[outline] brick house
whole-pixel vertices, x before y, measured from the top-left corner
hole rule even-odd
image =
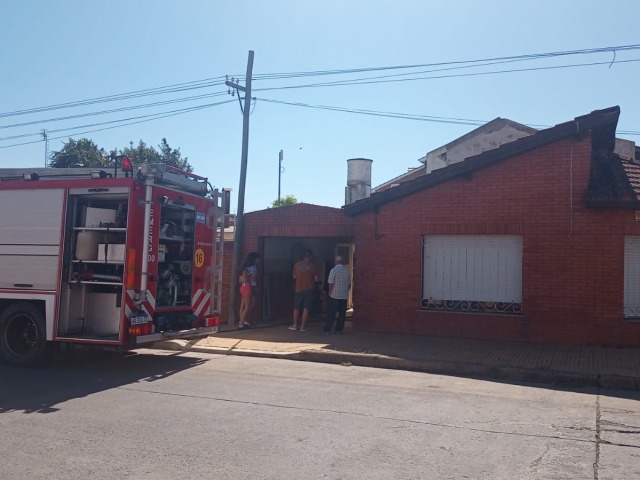
[[[533,342],[640,347],[640,164],[614,152],[616,127],[620,111],[618,106],[592,113],[524,137],[345,206],[344,213],[353,220],[356,251],[353,324],[356,329]]]
[[[347,257],[353,272],[353,329],[547,343],[640,347],[640,161],[640,153],[630,141],[616,147],[615,131],[621,109],[614,107],[592,113],[521,138],[346,205],[341,209],[304,204],[246,213],[243,253],[255,250],[261,253],[261,307],[254,311],[254,320],[290,319],[292,300],[291,268],[304,249],[311,248],[322,271],[324,285],[335,252]]]

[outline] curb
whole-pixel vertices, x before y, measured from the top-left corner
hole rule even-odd
[[[232,355],[262,358],[273,358],[351,366],[356,366],[410,371],[434,374],[483,379],[499,379],[515,382],[539,383],[564,387],[579,388],[592,387],[621,390],[640,391],[640,379],[610,375],[586,374],[558,371],[529,369],[516,367],[483,365],[460,362],[448,362],[424,360],[413,360],[373,354],[312,350],[306,350],[290,352],[274,352],[233,348],[201,347],[184,340],[171,340],[153,343],[150,348],[175,351],[183,351],[224,355]]]

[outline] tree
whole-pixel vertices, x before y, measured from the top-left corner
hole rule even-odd
[[[192,172],[193,170],[192,166],[188,162],[187,157],[183,158],[181,154],[180,149],[172,149],[167,142],[166,138],[162,138],[161,144],[159,145],[161,161],[166,164],[173,166],[188,172]]]
[[[129,157],[136,166],[145,163],[164,163],[179,168],[188,172],[192,172],[193,168],[188,162],[187,156],[183,158],[179,148],[175,149],[170,146],[164,137],[158,147],[158,151],[141,140],[135,147],[133,142],[129,142],[129,147],[120,150],[114,149],[109,153],[95,145],[91,140],[84,138],[76,141],[71,137],[61,150],[50,155],[50,166],[54,168],[85,167],[110,167],[114,165],[114,158],[119,155],[124,155]]]
[[[136,147],[131,141],[130,146],[120,151],[120,153],[129,157],[134,164],[140,164],[144,162],[151,163],[163,163],[183,170],[188,172],[192,172],[193,168],[188,162],[187,157],[183,158],[179,148],[174,150],[168,143],[166,138],[162,138],[161,142],[158,146],[159,151],[152,147],[146,145],[141,139]]]
[[[139,165],[143,163],[159,163],[161,160],[160,154],[152,147],[147,146],[145,142],[140,139],[138,145],[134,146],[133,142],[130,142],[129,146],[120,151],[120,155],[125,155],[130,158],[133,164]]]
[[[279,199],[273,201],[271,205],[272,208],[275,208],[288,205],[293,205],[299,203],[296,197],[292,195],[287,195]]]
[[[50,155],[50,159],[49,166],[55,168],[90,167],[101,167],[109,164],[109,158],[105,150],[100,148],[87,138],[83,138],[77,141],[69,137],[69,141],[64,145],[60,151],[54,152]]]

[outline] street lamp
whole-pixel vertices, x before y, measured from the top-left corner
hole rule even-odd
[[[283,150],[279,150],[279,164],[278,185],[278,205],[280,204],[281,196],[281,175],[284,171],[284,168],[282,167],[283,155]]]

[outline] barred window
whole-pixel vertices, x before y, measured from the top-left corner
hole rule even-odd
[[[423,287],[421,307],[426,310],[453,310],[500,313],[520,313],[522,309],[522,236],[423,236]]]

